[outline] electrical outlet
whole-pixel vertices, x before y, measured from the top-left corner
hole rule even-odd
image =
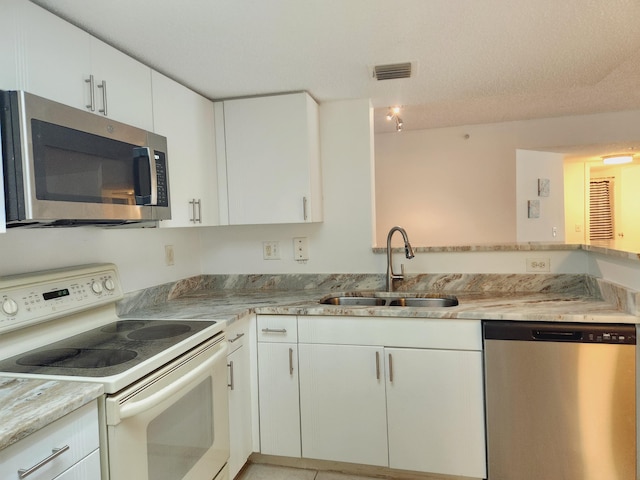
[[[263,259],[268,260],[276,260],[280,259],[280,253],[279,242],[275,241],[264,241],[263,244]]]
[[[174,252],[173,245],[165,245],[165,263],[168,267],[174,265]]]
[[[550,258],[526,258],[526,272],[550,272]]]
[[[294,259],[297,261],[304,261],[309,259],[308,244],[308,237],[298,237],[293,239],[294,247]]]

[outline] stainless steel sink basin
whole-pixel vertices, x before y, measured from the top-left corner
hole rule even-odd
[[[457,306],[459,303],[457,298],[453,296],[435,296],[433,297],[405,297],[393,299],[389,302],[389,306],[422,307],[446,307]]]
[[[414,294],[399,292],[354,292],[326,296],[320,300],[321,304],[349,306],[378,306],[401,307],[451,307],[459,304],[458,300],[455,296],[443,295]]]
[[[373,297],[355,296],[330,296],[322,299],[320,303],[326,304],[337,305],[364,306],[382,306],[386,304],[386,299],[384,298]]]

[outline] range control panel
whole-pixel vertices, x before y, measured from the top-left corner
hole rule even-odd
[[[19,329],[110,303],[114,303],[123,297],[122,291],[115,264],[100,264],[39,272],[0,278],[0,333]]]

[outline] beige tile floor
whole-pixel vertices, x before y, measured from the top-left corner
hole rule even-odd
[[[329,472],[325,472],[314,470],[284,467],[262,464],[249,464],[235,480],[380,480],[370,477],[358,476]]]

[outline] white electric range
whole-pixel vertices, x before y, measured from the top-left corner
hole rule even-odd
[[[116,302],[124,297],[115,264],[97,264],[0,278],[0,375],[7,376],[102,383],[106,392],[99,402],[101,436],[107,440],[101,447],[103,480],[155,479],[162,480],[225,480],[226,462],[229,454],[225,322],[210,320],[120,319],[116,313]]]

